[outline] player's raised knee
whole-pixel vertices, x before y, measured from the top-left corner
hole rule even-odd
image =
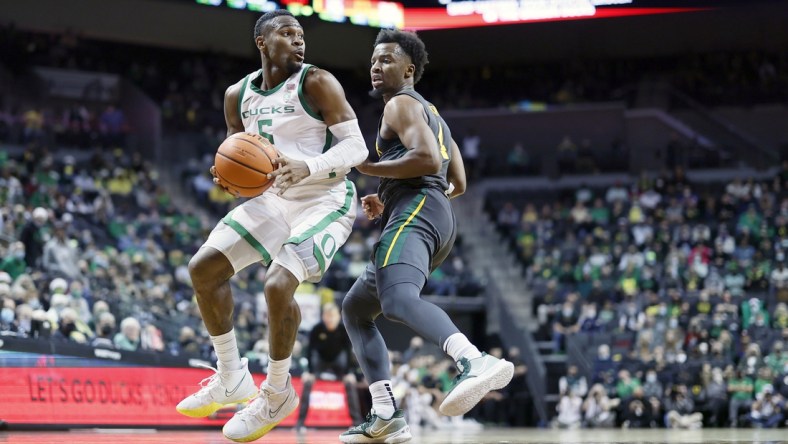
[[[232,266],[223,253],[211,248],[202,248],[193,256],[189,262],[188,268],[193,285],[198,291],[203,288],[217,286],[226,281],[233,275],[233,270]]]

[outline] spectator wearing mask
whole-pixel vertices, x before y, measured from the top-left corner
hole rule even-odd
[[[756,343],[751,343],[746,346],[744,355],[740,358],[739,362],[738,369],[743,371],[748,377],[753,378],[757,376],[756,371],[764,365],[761,355],[760,346]],[[749,340],[749,336],[745,336],[743,335],[741,339],[748,338]]]
[[[580,329],[579,316],[576,311],[574,304],[569,299],[562,304],[557,320],[553,324],[553,331],[554,353],[560,353],[563,349],[564,337],[577,333]]]
[[[90,324],[92,320],[92,314],[88,302],[85,297],[87,295],[84,289],[82,282],[78,280],[70,282],[69,289],[69,298],[70,296],[69,306],[75,310],[80,320],[86,324]]]
[[[662,383],[659,381],[658,376],[656,370],[651,369],[646,374],[646,380],[643,386],[644,395],[646,399],[650,400],[654,399],[658,401],[662,399],[664,392]]]
[[[595,303],[590,303],[583,306],[583,311],[579,321],[580,326],[580,330],[584,332],[592,332],[601,330],[603,326],[600,323],[597,318],[597,307]]]
[[[63,308],[60,314],[60,318],[58,324],[58,328],[53,335],[53,339],[63,341],[71,341],[81,343],[87,343],[87,338],[83,333],[79,331],[77,325],[78,317],[76,311],[70,308]]]
[[[102,312],[98,315],[98,319],[96,323],[95,336],[91,343],[94,348],[114,349],[115,348],[112,337],[116,324],[115,316],[108,312]]]
[[[92,319],[90,325],[97,333],[99,332],[98,323],[102,314],[106,312],[110,312],[109,305],[104,300],[100,300],[93,303],[92,314]],[[113,322],[113,328],[116,326]]]
[[[4,283],[0,283],[0,297],[2,301],[2,309],[0,309],[0,332],[6,332],[17,333],[17,324],[15,320],[16,315],[15,311],[16,305],[14,301],[8,297],[10,294],[10,287]]]

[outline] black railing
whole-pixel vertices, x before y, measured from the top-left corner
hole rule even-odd
[[[579,335],[570,335],[565,338],[568,362],[569,365],[576,365],[581,375],[585,376],[586,380],[591,381],[591,374],[593,369],[592,363],[587,358],[584,348],[581,344]]]

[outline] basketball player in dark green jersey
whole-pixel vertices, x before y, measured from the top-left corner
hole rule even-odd
[[[488,391],[504,388],[512,378],[513,364],[480,352],[458,329],[442,309],[419,298],[429,274],[448,256],[456,237],[456,220],[449,199],[461,195],[465,189],[465,174],[459,150],[448,127],[434,106],[414,90],[427,62],[427,54],[423,43],[414,33],[383,29],[377,37],[371,61],[372,96],[383,99],[385,106],[375,145],[381,161],[375,163],[367,161],[356,167],[362,173],[381,178],[378,194],[362,197],[362,207],[368,218],[381,217],[384,228],[375,249],[373,260],[345,297],[343,304],[343,318],[359,362],[370,385],[373,405],[366,422],[352,428],[339,437],[344,442],[404,442],[412,438],[402,410],[397,410],[391,390],[388,351],[374,321],[378,315],[409,325],[418,335],[438,345],[457,362],[461,372],[456,384],[440,406],[441,413],[451,416],[466,414]]]

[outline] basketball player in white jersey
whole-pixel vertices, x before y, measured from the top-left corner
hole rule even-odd
[[[355,114],[346,100],[342,86],[330,73],[304,63],[304,34],[299,22],[287,11],[278,10],[262,15],[255,25],[254,40],[261,54],[262,68],[229,87],[225,95],[225,115],[229,135],[245,131],[268,137],[282,155],[276,163],[280,166],[271,176],[275,185],[261,195],[244,203],[225,216],[190,262],[189,268],[200,310],[218,358],[217,373],[202,383],[202,389],[178,403],[177,410],[188,417],[206,417],[227,404],[255,399],[238,413],[223,427],[224,436],[234,441],[245,442],[260,438],[297,408],[299,400],[291,384],[289,372],[292,350],[302,315],[293,295],[300,282],[319,280],[337,251],[349,236],[356,215],[357,199],[355,186],[344,177],[351,168],[365,160],[368,154]],[[264,288],[268,309],[270,351],[267,378],[258,391],[247,368],[247,359],[240,359],[233,327],[233,301],[229,280],[233,274],[258,261],[269,267]]]

